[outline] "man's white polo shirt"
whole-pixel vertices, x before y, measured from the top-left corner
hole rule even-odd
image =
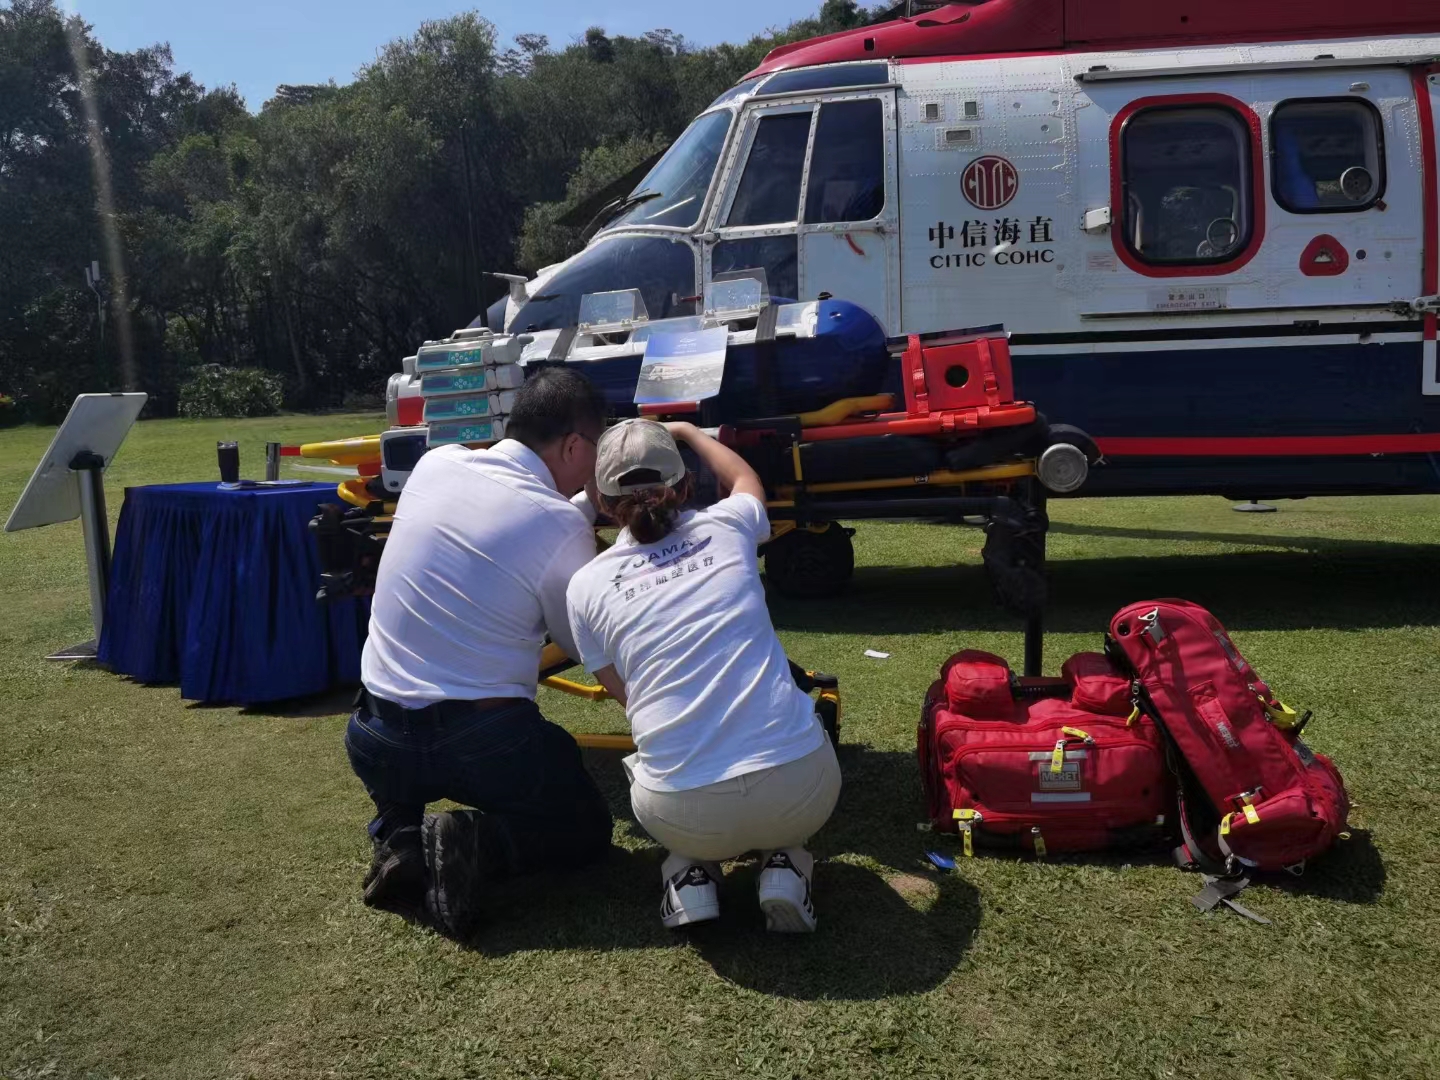
[[[424,454],[403,490],[380,563],[361,671],[364,684],[375,696],[416,708],[434,701],[509,697],[534,698],[545,631],[572,657],[576,655],[567,618],[566,589],[573,574],[594,556],[593,511],[580,495],[574,503],[560,494],[548,469],[539,456],[519,441],[503,440],[487,451],[447,445]]]

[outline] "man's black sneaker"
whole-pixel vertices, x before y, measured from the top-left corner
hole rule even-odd
[[[429,873],[425,902],[426,912],[434,927],[457,941],[468,941],[482,923],[486,887],[502,877],[496,854],[492,823],[480,811],[465,809],[427,815],[423,827],[423,845]]]
[[[420,828],[409,827],[396,830],[384,840],[375,842],[372,863],[363,881],[363,902],[370,907],[391,912],[407,918],[420,918],[425,912],[426,866]]]

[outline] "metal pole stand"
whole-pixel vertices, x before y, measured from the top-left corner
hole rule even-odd
[[[267,442],[265,456],[265,480],[270,481],[275,481],[279,479],[280,465],[280,452],[281,444],[277,442]]]
[[[1262,503],[1252,498],[1248,502],[1236,504],[1231,508],[1236,512],[1249,513],[1266,513],[1277,512],[1278,508],[1272,505]]]
[[[1042,611],[1038,610],[1025,620],[1024,637],[1024,673],[1026,677],[1040,677],[1043,673],[1044,618]],[[1041,532],[1039,540],[1039,573],[1043,576],[1046,571],[1046,540],[1048,533],[1048,516],[1046,512],[1046,493],[1042,485],[1032,480],[1030,484],[1030,503],[1046,521],[1046,529]]]
[[[84,542],[94,635],[92,640],[50,654],[45,659],[59,661],[92,660],[96,658],[104,624],[111,569],[111,545],[103,479],[105,459],[90,451],[82,451],[70,461],[69,468],[75,474],[79,489],[80,512]]]

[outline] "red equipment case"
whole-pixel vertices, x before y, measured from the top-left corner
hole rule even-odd
[[[1048,852],[1092,850],[1161,840],[1174,803],[1173,784],[1166,768],[1162,740],[1151,719],[1132,708],[1130,679],[1099,653],[1080,653],[1065,662],[1062,679],[1016,679],[1003,659],[984,652],[964,651],[949,659],[927,696],[918,733],[918,749],[929,815],[935,829],[962,833],[967,856],[976,845],[1018,846],[1042,856]]]

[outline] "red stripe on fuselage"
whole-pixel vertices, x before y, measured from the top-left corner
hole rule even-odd
[[[1184,437],[1122,437],[1100,438],[1096,440],[1102,454],[1111,457],[1267,456],[1364,456],[1378,454],[1407,454],[1440,452],[1440,433],[1334,436]]]

